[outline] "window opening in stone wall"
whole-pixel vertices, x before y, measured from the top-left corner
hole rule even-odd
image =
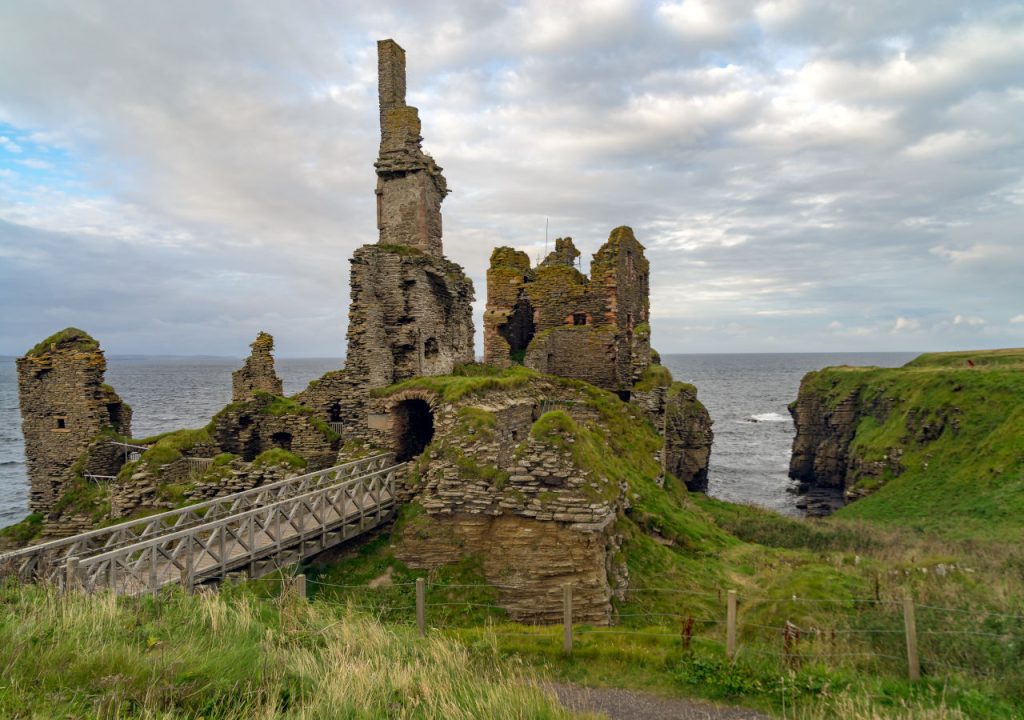
[[[429,337],[424,344],[424,357],[429,359],[437,355],[439,351],[438,341],[433,337]]]
[[[631,392],[627,390],[617,392],[618,397],[624,402],[629,403],[631,400]]]
[[[520,364],[524,363],[526,351],[535,334],[534,310],[529,300],[524,295],[520,295],[514,307],[507,323],[503,324],[498,327],[499,332],[509,345],[509,354],[512,361]]]
[[[284,431],[273,434],[271,438],[273,445],[279,448],[290,451],[292,446],[292,434]]]
[[[111,423],[115,428],[120,429],[122,424],[122,411],[123,407],[121,403],[111,403],[106,406],[109,418]]]
[[[429,404],[425,400],[413,398],[399,402],[392,411],[395,455],[398,462],[405,462],[421,454],[432,439],[434,434],[434,423],[433,414]]]
[[[572,316],[572,324],[575,326],[582,326],[588,324],[587,320],[588,320],[587,314],[584,312],[575,312]]]
[[[64,416],[59,416],[55,418],[55,429],[62,430],[67,429],[67,418]]]

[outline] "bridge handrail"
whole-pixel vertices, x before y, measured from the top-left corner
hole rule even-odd
[[[244,491],[214,498],[198,503],[101,528],[0,554],[0,563],[38,554],[42,554],[84,541],[113,534],[137,526],[145,526],[219,505],[229,504],[250,495],[257,495],[283,487],[344,470],[362,464],[370,465],[390,457],[392,453],[381,453],[333,467],[288,478],[265,485],[261,485]],[[173,529],[174,525],[167,528]]]
[[[359,484],[379,475],[392,473],[406,464],[400,463],[379,470],[348,479],[335,485],[330,485],[317,488],[301,495],[292,496],[266,505],[262,505],[202,524],[156,536],[80,560],[78,567],[82,568],[101,563],[114,558],[199,533],[207,530],[211,530],[234,521],[240,521],[259,513],[276,510],[281,506],[303,502],[318,495],[345,488],[347,486]]]

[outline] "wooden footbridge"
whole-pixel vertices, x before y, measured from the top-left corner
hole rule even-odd
[[[395,481],[404,465],[395,464],[392,454],[378,455],[166,512],[0,555],[0,571],[26,582],[41,581],[90,591],[112,589],[119,594],[138,595],[180,582],[188,587],[242,570],[255,578],[301,560],[384,523],[395,511]]]

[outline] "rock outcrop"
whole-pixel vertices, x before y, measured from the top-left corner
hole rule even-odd
[[[1014,419],[1020,411],[1020,393],[1024,387],[1024,351],[980,351],[972,353],[940,353],[924,355],[901,368],[833,367],[805,375],[797,398],[789,407],[796,427],[789,476],[799,481],[801,490],[814,496],[837,497],[848,503],[871,496],[871,507],[898,502],[910,507],[940,494],[937,489],[946,483],[952,493],[944,499],[949,513],[955,504],[970,505],[969,497],[979,494],[974,486],[967,492],[958,483],[983,484],[982,477],[1000,476],[1023,456],[1004,450],[1005,443],[1019,442],[1019,427]],[[900,510],[887,506],[887,517],[899,516]],[[886,486],[885,500],[873,496]]]
[[[251,345],[251,354],[246,360],[243,367],[233,373],[232,378],[233,391],[232,396],[234,402],[245,401],[251,398],[257,391],[279,396],[283,394],[283,384],[276,372],[272,353],[274,346],[273,336],[261,330]]]
[[[100,444],[107,450],[113,435],[130,435],[131,409],[104,380],[106,361],[98,343],[85,332],[75,328],[68,328],[43,341],[17,360],[20,407],[30,481],[30,509],[34,512],[48,513],[74,474],[73,466],[103,432],[112,435]],[[119,463],[116,451],[105,464],[96,459],[90,470],[104,474],[116,474]]]

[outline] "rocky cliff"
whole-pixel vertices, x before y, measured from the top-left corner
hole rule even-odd
[[[833,367],[805,375],[796,401],[789,405],[796,427],[789,475],[800,482],[803,491],[833,490],[842,494],[845,503],[859,502],[841,512],[845,515],[876,518],[915,524],[927,516],[968,524],[1001,522],[1021,504],[1009,496],[1024,489],[1024,350],[924,354],[903,367],[894,369]]]

